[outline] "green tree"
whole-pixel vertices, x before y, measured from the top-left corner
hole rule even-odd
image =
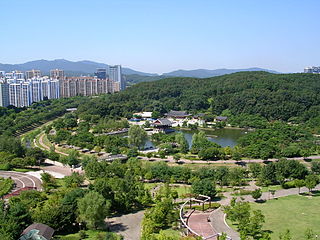
[[[198,154],[199,158],[203,159],[204,160],[211,160],[218,159],[220,154],[219,148],[214,147],[210,147],[208,148],[204,148],[200,150]]]
[[[249,166],[249,171],[251,172],[252,176],[252,177],[256,178],[260,175],[262,167],[261,166],[259,163],[250,163]]]
[[[202,180],[197,180],[192,183],[192,192],[196,194],[199,194],[208,196],[212,198],[216,195],[216,190],[215,185],[213,181],[209,179],[204,179]]]
[[[159,118],[160,117],[160,113],[157,111],[153,111],[152,114],[152,118],[155,119]]]
[[[314,174],[320,174],[320,161],[313,161],[311,164],[311,169]]]
[[[56,179],[50,174],[46,172],[42,173],[41,174],[42,186],[44,190],[44,191],[48,192],[56,187],[57,185]]]
[[[179,133],[175,135],[175,140],[178,144],[179,146],[179,150],[180,152],[185,154],[186,153],[189,151],[189,145],[186,139],[185,138],[183,133]]]
[[[74,172],[70,175],[72,176],[68,176],[64,177],[65,186],[69,188],[75,188],[80,186],[84,181],[84,176],[76,172]]]
[[[144,129],[137,125],[132,125],[129,129],[128,133],[129,139],[129,144],[130,144],[138,148],[139,149],[143,147],[147,138],[147,134]]]
[[[295,181],[295,185],[298,189],[298,194],[300,194],[300,188],[304,186],[305,186],[305,181],[301,179],[296,179]]]
[[[110,202],[106,201],[103,197],[103,196],[96,192],[92,191],[88,193],[87,193],[84,197],[78,200],[79,220],[86,223],[89,229],[95,229],[101,224],[102,224],[109,211],[110,206]]]
[[[236,201],[236,198],[233,198],[231,202],[230,206],[225,206],[224,210],[228,218],[233,222],[238,224],[238,230],[240,234],[241,239],[270,239],[270,236],[262,230],[263,224],[265,222],[265,218],[260,210],[256,210],[252,211],[249,202]]]
[[[262,192],[260,188],[256,189],[255,190],[251,192],[251,196],[255,199],[256,202],[262,195]]]
[[[70,151],[68,156],[66,156],[62,157],[61,162],[65,163],[63,164],[68,164],[70,166],[75,166],[79,164],[79,161],[80,163],[78,156],[79,158],[79,152],[75,150],[71,150],[73,151]]]
[[[191,153],[196,154],[197,154],[203,149],[210,148],[208,147],[213,147],[220,148],[220,146],[218,144],[214,143],[207,139],[205,132],[201,131],[198,131],[200,132],[194,134],[192,138],[192,142]]]
[[[319,180],[318,176],[314,175],[308,175],[305,180],[305,186],[309,189],[309,193],[310,193],[312,189],[316,186]]]

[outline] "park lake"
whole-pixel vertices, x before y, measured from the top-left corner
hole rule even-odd
[[[209,140],[218,144],[223,147],[227,147],[228,146],[233,147],[237,145],[237,142],[240,137],[246,134],[248,130],[242,129],[226,128],[222,128],[224,129],[208,130],[200,130],[205,132]],[[174,132],[182,132],[188,142],[190,147],[191,147],[192,143],[192,138],[193,134],[197,133],[199,130],[177,130]],[[145,148],[147,148],[154,147],[153,143],[149,140],[146,143]]]

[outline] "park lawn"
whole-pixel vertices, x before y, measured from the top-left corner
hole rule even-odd
[[[106,232],[105,231],[95,230],[86,230],[87,237],[84,239],[89,240],[105,239],[105,236]],[[54,236],[58,238],[56,239],[65,240],[79,240],[80,238],[79,233],[73,233],[75,234],[62,235]],[[104,237],[98,238],[99,235],[103,235]]]
[[[264,192],[268,192],[270,190],[278,190],[283,189],[281,185],[271,185],[267,187],[261,187],[261,191]]]
[[[29,172],[39,171],[39,169],[37,168],[13,168],[12,171],[24,173]]]
[[[177,240],[181,238],[181,232],[176,230],[171,229],[168,229],[164,230],[160,230],[161,233],[165,234],[166,237],[171,239],[175,239]]]
[[[150,191],[152,189],[158,185],[162,185],[162,183],[144,183],[144,185],[145,189]]]
[[[315,234],[320,234],[319,228],[320,224],[320,217],[319,213],[320,207],[320,196],[313,196],[313,197],[297,195],[290,196],[269,200],[264,203],[251,203],[252,209],[256,210],[260,209],[265,216],[265,222],[263,225],[263,229],[272,231],[271,235],[271,239],[279,239],[279,235],[289,229],[293,240],[300,240],[305,238],[305,233],[307,229],[312,229]],[[228,225],[237,231],[237,226],[228,219],[227,220]]]
[[[279,234],[283,232],[287,229],[289,229],[293,237],[293,240],[299,240],[304,238],[305,231],[309,228],[320,235],[319,227],[320,225],[320,217],[319,213],[320,209],[320,197],[318,196],[309,197],[309,196],[292,195],[287,197],[280,198],[268,201],[264,203],[253,203],[252,206],[253,209],[260,209],[266,217],[266,221],[264,225],[264,229],[271,230],[273,231],[272,235],[272,239],[278,238]]]
[[[253,209],[260,209],[265,216],[266,221],[263,228],[267,230],[273,231],[271,238],[274,239],[278,239],[280,233],[282,233],[289,229],[293,238],[292,240],[297,240],[304,239],[305,232],[308,228],[313,230],[315,233],[320,234],[319,228],[320,224],[320,217],[319,213],[320,207],[320,196],[312,196],[314,197],[295,195],[291,195],[293,196],[289,196],[276,199],[270,200],[264,203],[252,203],[251,205]]]
[[[170,185],[171,189],[177,191],[178,193],[179,198],[183,198],[185,194],[191,193],[191,186],[189,185]]]

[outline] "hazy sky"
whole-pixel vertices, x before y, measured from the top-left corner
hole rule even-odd
[[[208,68],[206,69],[261,67],[286,72],[300,72],[307,65],[320,65],[320,0],[115,0],[111,1],[105,0],[0,0],[0,24],[1,28],[0,47],[0,63],[21,63],[32,60],[45,59],[91,60],[111,64],[120,64],[140,71],[161,73],[179,69]]]

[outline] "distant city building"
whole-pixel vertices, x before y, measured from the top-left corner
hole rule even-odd
[[[31,70],[24,73],[20,71],[12,71],[10,72],[0,71],[0,106],[6,107],[10,105],[18,107],[29,107],[33,102],[37,102],[48,99],[56,99],[62,97],[85,96],[89,96],[107,93],[114,93],[125,89],[126,82],[122,72],[121,65],[116,65],[114,66],[109,66],[108,69],[102,68],[98,68],[95,73],[95,77],[86,76],[74,77],[65,77],[64,70],[58,69],[50,70],[50,78],[46,76],[41,77],[41,70]]]
[[[95,71],[95,76],[99,79],[107,79],[107,72],[106,68],[98,68],[96,72]]]
[[[9,101],[10,105],[17,106],[15,107],[20,107],[21,105],[21,84],[17,83],[13,83],[9,84]]]
[[[41,77],[41,71],[39,70],[33,70],[35,69],[27,71],[26,70],[25,77],[26,75],[26,79],[39,78]]]
[[[60,98],[60,82],[57,80],[52,80],[48,81],[48,94],[47,96],[43,95],[44,99],[46,97],[49,99],[56,99]]]
[[[30,106],[34,102],[38,102],[47,99],[56,99],[60,97],[60,85],[59,80],[53,80],[46,78],[35,78],[29,81],[18,82],[8,83],[8,92],[9,104],[18,107],[26,107]]]
[[[43,100],[42,87],[42,85],[41,81],[37,80],[31,82],[31,88],[32,102],[38,102],[42,100]]]
[[[115,85],[114,86],[115,92],[122,90],[124,90],[126,87],[125,79],[123,75],[122,74],[122,70],[121,65],[116,65],[114,66],[109,66],[108,71],[109,79],[115,83],[119,83]]]
[[[64,79],[65,76],[64,71],[65,70],[57,69],[52,69],[54,70],[50,70],[50,78],[53,79],[58,79],[60,80]]]
[[[20,71],[13,71],[5,73],[5,80],[6,78],[8,82],[19,81],[24,81],[24,73]]]
[[[1,83],[0,84],[0,106],[2,107],[6,107],[10,105],[9,100],[9,85],[5,82]]]
[[[86,76],[88,77],[68,77],[62,81],[60,81],[60,91],[61,97],[71,97],[80,95],[83,96],[90,96],[105,93],[111,92],[111,88],[109,90],[110,84],[108,84],[109,80],[107,79],[100,79],[96,77],[90,77]]]
[[[25,83],[21,83],[21,105],[18,107],[27,107],[31,105],[33,101],[32,98],[32,86],[31,82],[23,82]]]
[[[304,69],[304,73],[309,73],[320,74],[320,67],[316,67],[312,66],[314,67],[307,67]]]

